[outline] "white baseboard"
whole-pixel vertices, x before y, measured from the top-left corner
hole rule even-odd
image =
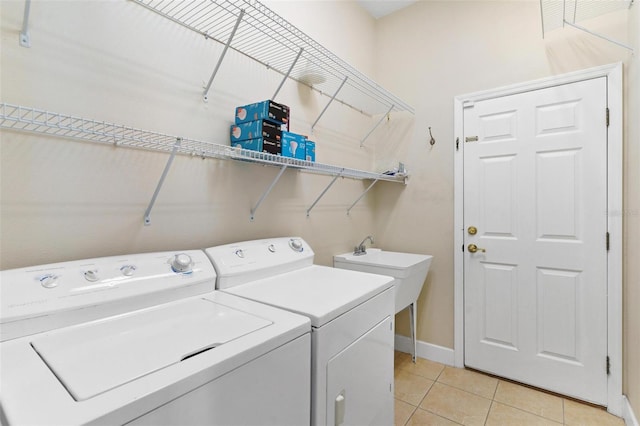
[[[420,341],[417,341],[417,357],[424,358],[436,362],[451,366],[454,366],[454,350],[452,349],[432,344]],[[409,353],[412,354],[413,350],[412,340],[408,337],[397,334],[395,336],[395,349],[401,352]]]
[[[623,395],[623,401],[622,405],[623,417],[625,421],[625,426],[640,426],[640,425],[626,396]]]

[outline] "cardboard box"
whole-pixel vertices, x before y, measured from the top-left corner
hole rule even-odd
[[[276,155],[281,155],[281,142],[277,140],[273,139],[265,138],[259,137],[261,138],[256,138],[234,142],[232,144],[233,147],[237,147],[248,150],[263,152]]]
[[[232,146],[235,147],[247,150],[258,151],[262,152],[263,142],[263,138],[256,138],[252,139],[244,140],[232,143]]]
[[[307,140],[305,145],[306,153],[306,161],[316,162],[316,146],[315,142]]]
[[[264,138],[263,141],[263,145],[262,152],[271,153],[269,154],[277,155],[281,155],[281,141],[279,140],[275,140]]]
[[[264,101],[247,105],[236,107],[235,116],[235,122],[236,124],[263,119],[267,119],[273,121],[286,125],[286,130],[288,130],[290,111],[289,107],[285,105],[277,103],[271,100]]]
[[[298,134],[286,131],[283,130],[281,140],[282,156],[294,158],[302,160],[306,160],[306,137]]]
[[[231,125],[230,130],[230,136],[231,144],[234,145],[234,142],[262,137],[268,139],[280,141],[281,137],[281,133],[280,124],[267,120],[258,120],[239,124]]]

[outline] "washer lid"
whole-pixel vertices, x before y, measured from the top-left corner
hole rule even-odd
[[[386,276],[316,265],[229,288],[224,291],[235,295],[281,308],[310,317],[312,326],[319,327],[385,290],[393,286],[394,278]]]
[[[272,324],[272,322],[213,302],[205,298],[187,300],[106,319],[67,329],[49,333],[32,341],[32,346],[77,402],[87,399],[141,377],[180,362]]]

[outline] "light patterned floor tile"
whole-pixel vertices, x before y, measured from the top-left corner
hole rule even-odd
[[[457,426],[460,424],[424,410],[418,408],[408,422],[406,426]]]
[[[494,400],[554,421],[562,423],[564,418],[563,411],[563,403],[562,398],[517,384],[503,381],[499,381]]]
[[[478,395],[487,398],[492,399],[494,395],[498,383],[498,379],[469,370],[450,367],[445,367],[444,371],[439,376],[437,381]]]
[[[481,397],[451,386],[436,382],[421,403],[419,408],[421,408],[448,419],[464,425],[483,425],[487,416],[491,404],[491,400]]]
[[[395,371],[395,398],[399,399],[414,406],[418,406],[421,401],[434,382],[421,376],[415,375],[401,370]]]
[[[439,363],[418,357],[415,364],[413,363],[411,354],[404,354],[395,356],[395,368],[428,378],[435,381],[443,370],[444,370],[445,366]]]
[[[404,426],[411,417],[416,409],[416,407],[401,400],[395,399],[394,404],[394,426]]]
[[[562,423],[558,423],[543,417],[537,416],[528,412],[493,401],[486,423],[486,426],[511,426],[515,425],[522,426],[555,426],[562,425]]]
[[[576,402],[568,399],[564,399],[564,421],[566,425],[571,426],[624,426],[624,420],[618,417],[612,415],[603,409]]]

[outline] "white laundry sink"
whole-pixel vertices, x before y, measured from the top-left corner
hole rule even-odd
[[[334,267],[339,268],[390,276],[395,277],[395,312],[397,313],[410,306],[411,326],[411,331],[413,343],[413,357],[415,363],[416,345],[417,300],[427,275],[433,256],[409,253],[386,251],[374,248],[368,248],[364,254],[347,253],[334,256]]]

